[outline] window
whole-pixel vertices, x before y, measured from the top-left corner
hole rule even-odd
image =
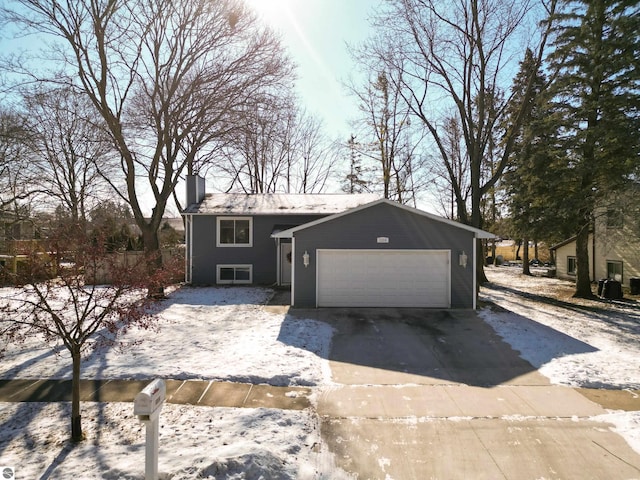
[[[217,265],[217,284],[252,284],[252,265]]]
[[[252,229],[252,217],[217,217],[217,247],[251,247],[253,234]]]
[[[607,229],[619,229],[623,227],[624,223],[624,218],[622,210],[608,209],[607,212]]]
[[[607,278],[622,282],[623,276],[623,263],[620,261],[607,261]]]
[[[567,257],[567,274],[572,275],[576,275],[577,271],[577,264],[576,257]]]

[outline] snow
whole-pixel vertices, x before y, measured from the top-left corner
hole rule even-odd
[[[483,308],[479,314],[499,335],[554,384],[576,387],[639,390],[640,386],[640,305],[637,300],[612,301],[577,299],[571,297],[575,287],[571,282],[539,276],[523,276],[519,267],[490,267],[485,270],[491,286],[481,289],[481,300],[496,305]],[[606,414],[593,419],[614,424],[616,432],[623,436],[634,450],[640,454],[640,412],[611,411]]]
[[[194,213],[203,214],[270,215],[301,214],[311,215],[340,213],[375,201],[380,199],[380,195],[367,193],[359,194],[340,194],[336,193],[322,194],[294,194],[272,193],[267,194],[215,193],[206,194],[202,202],[191,206],[185,213],[190,214]]]
[[[310,411],[302,412],[271,409],[250,409],[216,408],[166,404],[160,415],[160,433],[159,470],[161,479],[183,480],[200,478],[233,479],[316,479],[317,448],[319,441],[318,425]],[[144,479],[145,445],[145,427],[133,416],[131,403],[83,403],[83,427],[88,440],[71,449],[67,442],[70,405],[61,403],[0,403],[0,458],[3,465],[16,467],[16,478]]]
[[[325,323],[288,315],[284,309],[263,307],[273,292],[269,289],[245,287],[209,288],[180,287],[157,307],[157,330],[128,331],[126,342],[146,341],[125,350],[105,349],[92,353],[84,360],[82,378],[163,378],[235,381],[293,386],[312,386],[315,392],[332,385],[327,359],[333,330]],[[493,286],[481,290],[481,299],[486,305],[479,314],[510,344],[555,384],[572,386],[638,389],[640,385],[640,313],[637,302],[576,301],[570,298],[572,285],[561,280],[522,276],[516,267],[498,267],[486,269]],[[313,407],[302,411],[257,408],[228,408],[165,404],[160,419],[160,479],[181,480],[212,477],[219,480],[266,479],[352,479],[336,466],[320,435],[319,420]],[[69,403],[0,403],[0,465],[15,466],[17,478],[143,479],[145,427],[133,416],[132,403],[83,403],[81,407],[87,440],[74,448],[68,446]],[[10,346],[0,368],[0,378],[70,378],[70,361],[65,349],[47,347],[35,337],[28,344]],[[595,420],[610,423],[640,454],[640,412],[611,411]],[[417,422],[420,418],[407,418],[402,421]]]
[[[616,302],[576,299],[572,298],[573,286],[570,282],[543,277],[529,277],[521,275],[519,267],[495,267],[486,269],[487,277],[496,287],[482,289],[481,299],[496,304],[500,309],[485,308],[480,313],[481,317],[516,350],[520,351],[521,355],[554,383],[576,387],[630,389],[640,389],[640,306],[637,301]]]
[[[248,287],[196,288],[183,287],[171,292],[169,299],[158,304],[156,328],[152,330],[129,330],[124,339],[128,344],[146,340],[134,347],[121,349],[103,348],[90,354],[83,361],[82,378],[128,379],[141,378],[199,379],[265,383],[278,386],[316,386],[330,383],[327,359],[332,333],[331,327],[317,320],[296,318],[263,307],[274,291],[269,289]],[[321,445],[318,419],[313,410],[289,411],[275,409],[217,408],[165,404],[161,415],[159,468],[162,479],[180,480],[210,478],[230,480],[348,478],[341,470],[333,466],[332,456]],[[102,403],[82,402],[83,430],[88,440],[73,449],[68,448],[70,404],[0,403],[0,465],[15,466],[17,478],[140,479],[144,477],[144,452],[145,428],[134,416],[132,403]],[[9,346],[0,371],[0,378],[71,378],[70,357],[63,347],[49,348],[36,336],[25,344]],[[3,289],[4,297],[10,289]]]
[[[140,342],[136,347],[120,349],[115,348],[96,351],[83,360],[82,378],[112,379],[155,378],[223,380],[253,383],[265,383],[278,386],[314,386],[325,382],[326,370],[318,359],[327,357],[332,331],[328,325],[314,320],[299,319],[265,310],[262,306],[274,292],[267,289],[245,287],[209,288],[192,288],[184,287],[173,292],[168,299],[158,305],[156,331],[132,329],[125,337],[126,344]],[[9,349],[4,359],[0,378],[44,378],[71,379],[71,358],[63,347],[53,350],[45,346],[39,338],[34,337],[26,344]]]

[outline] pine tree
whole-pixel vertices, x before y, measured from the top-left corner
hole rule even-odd
[[[544,134],[541,130],[541,115],[543,115],[544,105],[541,95],[545,84],[545,78],[536,66],[532,51],[527,50],[524,60],[520,63],[520,70],[516,76],[512,88],[516,104],[520,104],[522,96],[520,92],[525,91],[529,78],[533,83],[532,88],[533,94],[527,107],[520,131],[516,138],[509,164],[502,179],[507,196],[507,204],[509,209],[511,230],[515,236],[526,244],[530,238],[537,239],[536,227],[539,219],[535,207],[542,176],[546,169],[546,148],[541,144]],[[523,273],[529,275],[528,254],[528,248],[524,248]],[[518,112],[510,112],[510,116]]]
[[[602,205],[614,190],[621,189],[637,167],[640,139],[640,119],[638,115],[640,104],[638,59],[640,55],[640,13],[637,1],[621,0],[565,0],[556,20],[555,50],[549,57],[551,69],[557,75],[552,86],[556,107],[561,116],[558,126],[561,132],[560,139],[569,158],[561,165],[556,165],[556,174],[561,176],[559,185],[563,190],[559,194],[562,198],[558,211],[562,220],[573,226],[576,237],[577,276],[575,297],[588,297],[592,295],[589,274],[588,240],[597,207]]]
[[[565,222],[558,222],[558,213],[554,205],[562,202],[562,189],[554,187],[557,182],[556,164],[563,165],[565,157],[557,141],[557,125],[553,120],[555,112],[546,92],[547,80],[541,69],[537,68],[532,51],[527,51],[512,88],[516,105],[521,101],[522,93],[527,87],[527,82],[531,80],[533,93],[525,112],[525,117],[516,139],[511,157],[502,182],[503,188],[507,197],[507,205],[509,212],[509,230],[513,235],[527,244],[529,240],[560,240],[570,234],[564,227]],[[529,274],[528,261],[528,249],[525,247],[523,255],[523,273]],[[510,117],[518,112],[510,111]]]

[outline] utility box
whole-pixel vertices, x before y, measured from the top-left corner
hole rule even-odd
[[[166,389],[165,382],[161,379],[156,379],[145,387],[142,391],[137,394],[134,400],[134,415],[141,417],[149,417],[161,407],[165,400],[166,394]]]

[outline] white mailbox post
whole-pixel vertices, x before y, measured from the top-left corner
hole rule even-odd
[[[159,417],[166,395],[166,389],[165,382],[161,379],[156,379],[144,388],[141,392],[137,394],[134,400],[134,415],[138,416],[138,419],[146,425],[145,471],[145,480],[158,480],[158,454],[159,432]]]

